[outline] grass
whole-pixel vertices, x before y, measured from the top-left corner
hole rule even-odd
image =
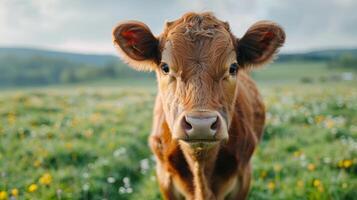
[[[151,86],[144,87],[132,86],[128,79],[126,87],[93,86],[89,87],[82,86],[21,89],[2,91],[0,98],[0,200],[9,199],[61,199],[160,199],[154,171],[155,162],[147,145],[147,137],[151,129],[152,111],[156,90]],[[354,86],[356,82],[333,82],[321,84],[295,84],[300,79],[295,77],[291,84],[259,84],[268,109],[267,123],[263,140],[253,157],[253,181],[249,199],[357,199],[357,92]],[[273,78],[285,74],[276,74],[280,70],[274,69],[276,73],[271,72],[265,75]],[[324,74],[325,68],[321,68],[320,73]]]
[[[274,63],[269,66],[264,67],[253,72],[253,77],[260,82],[264,83],[264,84],[268,83],[279,84],[285,83],[292,84],[290,83],[297,84],[303,82],[308,82],[321,83],[328,82],[329,79],[339,79],[341,74],[345,72],[351,72],[356,74],[356,72],[350,69],[339,68],[341,69],[327,67],[326,62],[311,62],[295,61],[293,62],[284,62]]]

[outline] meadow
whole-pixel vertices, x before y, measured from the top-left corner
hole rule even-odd
[[[126,84],[114,86],[110,84],[87,86],[80,85],[44,88],[10,89],[1,91],[0,100],[0,200],[15,199],[143,199],[149,200],[160,199],[158,188],[154,172],[155,160],[148,147],[147,140],[151,127],[153,104],[156,92],[153,81],[148,84],[132,84],[126,80]],[[332,72],[319,64],[308,75],[317,79],[303,83],[299,82],[306,76],[306,70],[313,66],[306,65],[299,69],[296,63],[291,71],[282,72],[282,67],[278,66],[253,75],[257,79],[268,110],[264,138],[253,156],[253,180],[249,199],[357,199],[357,98],[356,81],[327,81],[319,75],[329,76]],[[278,76],[285,80],[276,81]],[[265,83],[267,79],[275,81]],[[287,76],[294,73],[294,77]]]

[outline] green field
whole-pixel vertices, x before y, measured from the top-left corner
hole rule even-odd
[[[151,128],[153,102],[155,96],[154,81],[143,82],[147,87],[126,80],[118,83],[97,84],[90,86],[77,85],[43,88],[8,89],[1,92],[0,99],[0,200],[9,199],[124,199],[160,199],[154,172],[155,161],[147,145],[147,138]],[[259,81],[259,85],[268,109],[267,123],[263,140],[253,157],[253,181],[249,199],[357,199],[357,93],[355,81],[320,82],[319,76],[329,76],[340,72],[330,70],[320,64],[315,65],[291,64],[290,69],[277,65],[254,74]],[[312,83],[299,83],[306,75],[306,70],[313,68],[307,75],[315,78]]]

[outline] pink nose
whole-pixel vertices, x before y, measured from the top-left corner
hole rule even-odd
[[[217,115],[217,114],[209,112],[201,112],[199,113],[191,114],[187,114],[183,117],[182,122],[182,127],[187,136],[187,140],[215,140],[215,136],[217,132],[218,126],[219,128],[219,119]]]

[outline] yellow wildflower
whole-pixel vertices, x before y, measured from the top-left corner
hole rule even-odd
[[[8,199],[8,195],[6,191],[0,191],[0,200],[7,200]]]
[[[28,192],[32,193],[36,191],[38,188],[39,187],[35,184],[31,184],[28,188]]]
[[[348,168],[352,166],[353,162],[352,164],[352,160],[343,160],[343,166],[344,168]]]
[[[40,177],[39,182],[40,184],[45,185],[50,185],[52,181],[52,177],[49,173],[45,173],[44,175]]]
[[[102,117],[100,113],[93,113],[90,117],[90,119],[89,117],[90,122],[95,124],[99,122],[100,121]]]
[[[342,186],[343,189],[345,189],[349,186],[348,185],[347,183],[343,183]]]
[[[275,166],[274,164],[274,171],[279,172],[281,171],[282,167],[280,164],[276,164]]]
[[[267,172],[266,171],[262,171],[260,174],[260,176],[263,180],[267,175]]]
[[[73,148],[73,144],[69,142],[65,143],[65,148],[68,150],[72,150]]]
[[[297,186],[301,188],[304,186],[304,181],[300,180],[298,181],[297,182]]]
[[[271,182],[268,182],[268,189],[272,191],[274,190],[276,185],[275,184],[273,181],[269,181]]]
[[[16,117],[15,113],[9,113],[7,117],[8,119],[8,123],[12,125],[13,124],[16,122]]]
[[[325,121],[325,127],[329,129],[333,128],[335,125],[335,121],[334,123],[333,119],[328,119],[326,120]]]
[[[300,157],[303,153],[302,152],[297,150],[298,151],[296,151],[293,153],[294,157]]]
[[[41,166],[41,161],[37,159],[37,160],[34,161],[33,166],[37,168]]]
[[[19,194],[19,192],[17,188],[15,188],[11,190],[11,194],[13,197],[17,197]]]
[[[71,124],[72,127],[76,127],[79,123],[79,120],[77,118],[73,118]]]
[[[314,181],[313,179],[313,186],[316,187],[322,186],[321,185],[321,181],[319,179],[315,179]]]
[[[108,145],[108,148],[111,149],[115,148],[115,144],[112,142],[111,141]]]
[[[314,171],[316,168],[317,167],[313,164],[311,163],[307,165],[307,169],[310,171]]]
[[[326,118],[322,115],[319,115],[315,117],[315,121],[318,125],[319,124],[322,122],[324,122],[322,121]]]

